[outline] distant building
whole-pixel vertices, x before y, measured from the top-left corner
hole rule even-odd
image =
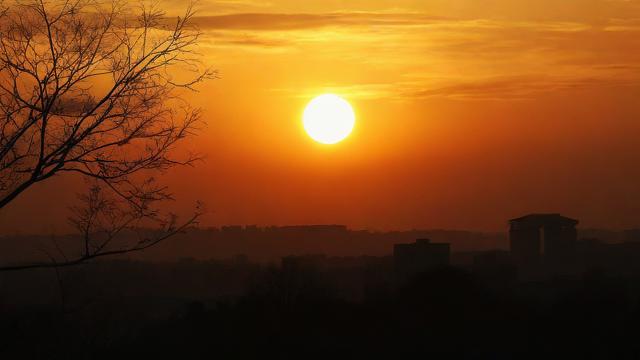
[[[284,226],[277,228],[281,231],[286,232],[305,232],[328,233],[344,233],[349,231],[345,225],[294,225],[290,226]]]
[[[220,229],[224,232],[231,233],[241,233],[244,229],[242,226],[238,225],[229,225],[228,226],[224,226]]]
[[[517,269],[513,263],[511,255],[508,251],[498,250],[492,250],[479,253],[474,257],[472,269],[476,277],[486,286],[494,290],[506,290],[512,287],[517,282]]]
[[[556,214],[533,214],[510,220],[510,244],[511,254],[516,264],[522,268],[540,266],[544,260],[544,265],[551,268],[561,267],[570,263],[575,253],[577,238],[577,232],[576,227],[578,220],[573,219]]]
[[[307,255],[297,256],[292,255],[283,257],[281,260],[281,267],[284,269],[293,269],[312,268],[317,270],[326,267],[328,261],[328,257],[323,254],[311,254]]]
[[[394,245],[394,266],[396,275],[402,278],[406,278],[418,273],[423,272],[435,267],[440,266],[449,265],[450,257],[450,244],[446,243],[433,243],[428,239],[418,239],[415,243],[409,244],[398,244]]]
[[[511,255],[508,251],[500,250],[491,250],[478,253],[473,259],[473,268],[488,268],[504,266],[512,264],[512,259]]]
[[[583,266],[583,270],[596,269],[605,269],[610,272],[621,275],[636,275],[640,274],[640,262],[637,260],[640,259],[640,242],[635,241],[631,241],[620,243],[605,243],[596,239],[582,239],[578,244],[578,254]]]

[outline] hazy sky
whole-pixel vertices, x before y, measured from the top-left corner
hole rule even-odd
[[[271,224],[338,223],[373,229],[438,228],[504,230],[507,219],[531,212],[559,212],[580,219],[582,226],[623,228],[640,225],[640,0],[318,0],[224,1],[200,0],[197,24],[204,33],[200,49],[207,63],[219,69],[222,78],[208,83],[188,99],[203,109],[209,127],[189,146],[208,154],[208,160],[196,168],[176,171],[165,177],[179,200],[173,206],[182,211],[199,198],[213,211],[204,224]],[[33,189],[0,215],[3,228],[26,232],[64,229],[66,207],[73,203],[73,193],[82,189],[82,181],[62,178]],[[301,112],[313,95],[334,92],[351,101],[357,114],[356,130],[346,141],[334,146],[317,145],[302,132]],[[166,4],[171,13],[187,3],[176,1]]]

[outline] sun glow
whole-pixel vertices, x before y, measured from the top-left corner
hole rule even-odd
[[[353,130],[355,123],[355,114],[350,104],[345,100],[337,95],[329,94],[325,94],[315,98],[306,106],[303,116],[303,121],[305,130],[310,137],[316,141],[323,144],[335,144],[345,139]]]

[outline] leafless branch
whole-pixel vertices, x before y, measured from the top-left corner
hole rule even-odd
[[[181,226],[174,224],[159,238],[138,243],[132,247],[109,250],[113,239],[95,245],[95,224],[127,220],[111,230],[114,236],[142,220],[159,221],[159,212],[152,204],[172,198],[167,188],[154,182],[150,172],[161,172],[178,165],[192,165],[202,157],[198,154],[178,157],[175,151],[179,144],[197,133],[202,121],[200,111],[184,105],[180,98],[181,93],[216,75],[215,71],[203,67],[196,49],[200,32],[189,24],[195,12],[190,5],[183,15],[171,21],[156,5],[133,6],[123,0],[104,2],[97,0],[21,0],[4,9],[0,4],[0,210],[34,185],[61,173],[79,174],[101,184],[81,200],[88,206],[85,212],[76,211],[77,220],[74,224],[84,237],[83,254],[75,259],[60,258],[55,262],[0,268],[4,270],[73,265],[98,257],[142,250],[194,224],[200,215],[199,211]],[[117,195],[117,200],[106,200],[103,188]],[[126,202],[126,211],[120,201]]]
[[[108,5],[92,0],[55,1],[31,0],[11,7],[0,15],[0,209],[36,183],[47,179],[61,172],[71,172],[107,182],[123,194],[132,194],[135,181],[131,180],[134,174],[147,171],[162,171],[179,164],[192,164],[201,158],[197,155],[179,159],[174,156],[176,145],[196,133],[202,117],[197,109],[176,109],[178,89],[188,89],[205,80],[215,77],[215,72],[201,67],[195,49],[200,33],[188,25],[194,13],[191,7],[169,27],[165,15],[154,6],[133,7],[117,0]],[[140,13],[135,17],[129,16],[135,9]],[[188,78],[180,82],[174,78],[181,76]]]
[[[69,256],[59,249],[57,243],[58,255],[47,252],[47,261],[5,266],[0,266],[0,272],[45,268],[57,268],[78,265],[94,259],[110,256],[122,255],[142,251],[158,244],[197,225],[199,218],[205,213],[202,204],[198,204],[192,216],[185,221],[180,223],[175,215],[170,214],[165,217],[161,216],[151,208],[151,204],[158,200],[148,200],[145,206],[148,210],[141,212],[139,208],[117,197],[111,197],[98,185],[91,187],[89,194],[80,196],[82,205],[73,208],[74,215],[69,220],[80,234],[82,247],[77,252],[77,256]],[[158,225],[153,231],[149,230],[141,234],[139,230],[143,228],[151,228],[152,223]]]

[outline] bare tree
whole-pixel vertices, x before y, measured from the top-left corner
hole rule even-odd
[[[192,109],[180,97],[181,89],[192,90],[194,85],[215,76],[215,72],[202,67],[195,49],[200,33],[189,25],[193,15],[192,7],[172,23],[156,6],[140,4],[135,6],[116,0],[106,3],[95,0],[29,0],[17,2],[0,13],[0,210],[35,184],[62,173],[77,173],[97,183],[84,199],[88,212],[76,211],[75,225],[83,231],[85,250],[78,258],[66,261],[54,261],[36,266],[70,264],[109,254],[141,250],[156,243],[195,222],[201,212],[179,227],[174,219],[165,223],[165,232],[159,237],[116,249],[110,248],[111,240],[96,243],[87,239],[93,235],[96,225],[86,218],[91,213],[103,215],[113,211],[112,225],[117,229],[129,228],[145,219],[160,222],[161,217],[154,204],[172,198],[166,188],[153,181],[149,172],[164,171],[177,165],[191,165],[200,158],[197,154],[176,155],[176,146],[197,132],[201,119],[198,109]],[[117,207],[98,201],[108,189],[126,204]]]
[[[151,204],[158,200],[152,199],[145,200],[141,207],[117,196],[111,196],[98,185],[91,187],[88,194],[79,196],[81,205],[72,207],[73,216],[69,218],[70,223],[77,229],[80,236],[79,249],[63,249],[53,238],[54,251],[44,251],[47,259],[43,261],[30,263],[5,266],[0,267],[0,271],[12,271],[41,268],[57,268],[77,265],[93,259],[142,251],[156,245],[196,224],[198,219],[203,213],[203,207],[198,203],[195,213],[187,220],[179,224],[176,215],[170,213],[166,216],[161,216],[160,212],[152,209]],[[158,224],[152,229],[149,224]]]

